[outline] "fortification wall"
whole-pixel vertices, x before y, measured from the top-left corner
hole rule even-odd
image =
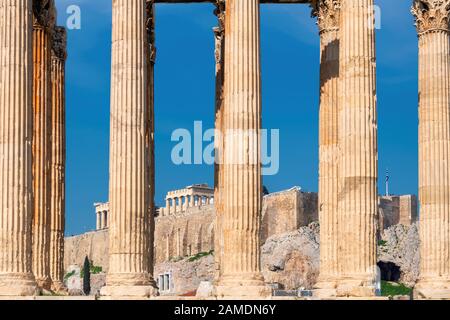
[[[172,214],[168,216],[160,216],[155,219],[155,262],[160,263],[165,261],[176,260],[187,256],[191,256],[201,252],[207,252],[214,249],[214,222],[215,212],[214,205],[205,205],[200,207],[195,207],[189,208],[184,212],[177,214]]]
[[[318,221],[318,201],[316,193],[306,193],[301,191],[299,187],[294,187],[294,188],[264,196],[262,212],[261,237],[261,242],[264,243],[266,239],[272,236],[294,231],[314,221]]]
[[[208,252],[214,249],[214,231],[215,209],[214,204],[205,204],[205,205],[187,208],[185,211],[155,218],[155,264],[160,264],[171,261],[177,261],[185,257],[194,256],[199,253]],[[317,211],[317,194],[301,192],[299,188],[292,189],[267,195],[263,199],[261,240],[263,244],[268,237],[296,230],[301,227],[318,220]],[[106,229],[71,237],[67,237],[65,241],[65,270],[71,265],[81,265],[87,255],[98,266],[102,267],[104,271],[108,271],[108,230]]]
[[[104,272],[108,270],[108,231],[106,228],[105,230],[95,231],[75,236],[67,237],[65,239],[65,243],[64,266],[67,271],[70,265],[75,265],[82,266],[86,255],[97,266],[101,266]]]

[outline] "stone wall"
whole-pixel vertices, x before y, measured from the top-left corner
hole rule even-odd
[[[67,271],[71,265],[75,265],[82,266],[84,262],[85,257],[88,256],[95,266],[101,266],[105,273],[108,269],[108,230],[101,230],[64,238],[65,240],[64,269]]]
[[[155,218],[155,265],[167,262],[175,262],[187,257],[194,256],[199,253],[209,252],[214,249],[214,225],[215,209],[213,204],[205,204],[205,205],[188,208],[184,211],[166,216],[159,216]],[[293,188],[288,190],[267,195],[263,198],[262,243],[271,236],[297,230],[299,227],[307,225],[313,221],[317,221],[317,194],[301,192],[299,188]],[[65,270],[71,265],[82,265],[86,254],[96,266],[101,266],[104,271],[108,271],[108,230],[100,230],[66,238],[65,243]]]
[[[318,220],[318,201],[316,193],[304,193],[298,187],[267,195],[263,197],[261,243],[266,244],[263,248],[263,271],[268,281],[280,283],[284,288],[292,288],[298,285],[307,288],[315,281],[318,261],[312,253],[318,250],[316,244],[317,240],[306,241],[304,236],[312,234],[311,223]],[[159,281],[165,277],[170,278],[170,288],[162,294],[178,295],[193,292],[200,282],[212,279],[214,270],[213,258],[210,252],[214,249],[214,224],[215,210],[212,204],[206,204],[199,207],[190,207],[186,211],[166,216],[160,216],[155,218],[155,280]],[[108,270],[108,229],[65,238],[65,271],[70,266],[83,264],[85,256],[89,257],[96,266],[101,266],[104,272]],[[409,226],[417,217],[417,202],[415,196],[380,197],[380,231],[401,222]],[[281,268],[278,262],[277,257],[285,260]],[[309,247],[303,244],[311,242]],[[206,256],[201,258],[199,252]]]
[[[214,249],[214,218],[215,214],[214,205],[206,205],[199,207],[192,207],[183,212],[166,216],[160,216],[155,219],[155,263],[161,263],[165,261],[177,260],[182,257],[191,256],[203,252],[207,252]]]
[[[381,196],[379,200],[379,222],[378,224],[380,232],[394,225],[401,224],[406,226],[410,226],[418,220],[418,216],[417,197],[414,195],[404,195],[400,196]]]
[[[306,193],[301,191],[299,187],[295,187],[288,190],[270,194],[265,196],[263,200],[261,235],[261,242],[264,243],[266,239],[272,236],[289,232],[294,231],[314,221],[318,221],[318,212],[317,208],[318,204],[317,193]]]

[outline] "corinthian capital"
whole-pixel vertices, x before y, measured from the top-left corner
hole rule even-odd
[[[33,0],[33,24],[35,27],[39,27],[47,29],[47,31],[51,32],[56,22],[56,9],[55,5],[54,0]]]
[[[411,11],[415,18],[416,22],[417,31],[419,35],[423,33],[428,31],[439,30],[444,30],[449,31],[450,2],[450,0],[414,0],[413,5]]]
[[[340,8],[341,0],[312,0],[311,7],[312,5],[312,16],[317,18],[317,23],[319,27],[320,32],[332,30],[338,30],[339,26]]]

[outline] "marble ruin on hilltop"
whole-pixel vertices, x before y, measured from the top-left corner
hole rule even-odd
[[[166,207],[155,209],[154,254],[155,276],[161,294],[170,295],[188,294],[187,288],[200,285],[200,280],[213,280],[210,275],[214,273],[214,268],[207,269],[204,279],[195,280],[189,279],[190,275],[174,267],[172,263],[214,251],[216,209],[213,200],[215,190],[204,184],[199,184],[168,192],[166,198]],[[282,235],[297,230],[318,220],[318,197],[316,193],[304,192],[297,186],[290,189],[265,195],[263,199],[261,217],[260,241],[263,245],[271,236]],[[108,272],[108,240],[109,203],[104,203],[94,203],[97,224],[95,231],[79,235],[67,237],[65,243],[65,269],[68,274],[80,267],[87,255],[97,267],[101,267],[103,271]],[[395,224],[410,225],[417,221],[417,204],[416,197],[411,194],[401,196],[380,196],[377,223],[379,233]],[[286,286],[282,280],[279,285]]]
[[[260,136],[227,134],[237,129],[245,133],[259,133],[261,128],[260,3],[309,3],[317,20],[320,37],[319,205],[320,235],[320,277],[313,294],[319,297],[374,297],[376,293],[376,218],[378,210],[377,174],[378,170],[375,34],[373,0],[210,0],[216,7],[218,26],[214,29],[216,68],[216,128],[224,134],[215,140],[217,153],[215,169],[214,203],[215,211],[215,274],[211,296],[216,297],[269,297],[272,293],[261,273],[260,233],[263,201],[260,156]],[[6,0],[0,2],[0,52],[1,62],[0,85],[0,189],[0,296],[33,296],[40,289],[62,291],[63,263],[65,138],[64,67],[66,56],[65,30],[55,26],[55,0]],[[151,297],[159,293],[153,276],[154,218],[154,83],[155,45],[154,20],[155,2],[206,2],[198,0],[114,0],[112,8],[111,120],[109,197],[108,274],[100,295],[108,297]],[[450,298],[450,174],[449,67],[450,62],[449,29],[450,0],[413,0],[412,13],[415,19],[419,44],[419,186],[421,255],[420,278],[415,288],[415,296],[421,298]]]

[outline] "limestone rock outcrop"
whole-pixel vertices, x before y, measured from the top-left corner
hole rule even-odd
[[[315,222],[306,227],[302,227],[298,230],[284,234],[270,237],[262,247],[261,253],[262,255],[261,259],[262,271],[266,282],[273,283],[278,283],[282,285],[283,289],[290,290],[294,290],[300,288],[311,289],[316,282],[319,274],[319,224]]]
[[[187,295],[190,293],[194,294],[202,281],[212,281],[214,277],[215,269],[214,255],[209,255],[195,260],[196,261],[189,261],[189,257],[181,260],[158,263],[155,266],[155,278],[157,279],[159,274],[165,273],[167,270],[171,270],[171,291],[160,291],[160,295]]]
[[[391,262],[400,267],[401,274],[400,281],[404,284],[411,287],[415,285],[419,275],[419,264],[420,260],[419,247],[419,239],[418,224],[416,222],[410,226],[400,225],[395,225],[383,231],[381,240],[378,244],[378,261]]]

